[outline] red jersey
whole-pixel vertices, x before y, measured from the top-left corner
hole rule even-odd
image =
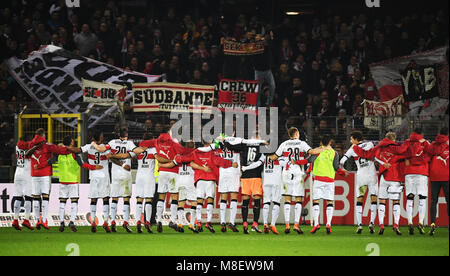
[[[174,160],[176,155],[185,155],[191,153],[196,149],[185,148],[178,143],[174,141],[170,135],[166,133],[162,133],[156,141],[156,153],[161,157],[169,159]],[[172,168],[166,168],[158,167],[159,171],[163,171],[175,173],[179,173],[179,166],[176,166]],[[151,142],[148,143],[149,144],[151,145]],[[145,146],[147,143],[144,143]]]
[[[387,168],[382,165],[380,165],[378,174],[380,178],[383,174],[385,181],[404,182],[404,163],[405,155],[398,154],[400,152],[404,152],[404,147],[393,141],[389,139],[385,138],[376,146],[368,151],[363,150],[359,146],[355,145],[353,148],[354,152],[359,156],[366,159],[372,159],[376,158],[385,163],[389,163],[392,167]]]
[[[44,142],[44,144],[34,151],[34,152],[31,156],[31,176],[39,177],[44,176],[52,176],[52,166],[47,161],[52,157],[52,153],[65,155],[72,153],[65,147],[61,147],[54,145],[45,143],[46,141],[42,136],[36,135],[29,145],[32,147],[40,143],[40,142]],[[35,164],[37,167],[36,169],[34,168]],[[18,145],[19,149],[20,147],[19,143]]]
[[[404,142],[405,147],[407,147],[407,151],[408,159],[410,163],[409,165],[405,165],[405,175],[414,174],[424,175],[429,176],[429,166],[430,156],[424,151],[425,147],[429,145],[428,141],[421,143],[419,141],[424,138],[419,134],[413,132],[410,136],[410,138]]]
[[[449,145],[446,144],[449,140],[448,136],[444,135],[438,135],[433,143],[425,145],[425,152],[431,156],[430,171],[430,180],[434,182],[449,182]]]
[[[216,154],[212,151],[208,152],[202,152],[197,150],[187,155],[179,155],[175,157],[175,161],[177,164],[194,162],[200,166],[206,166],[212,169],[212,172],[205,172],[201,170],[194,170],[194,179],[195,183],[200,180],[205,180],[207,181],[212,180],[217,182],[219,176],[218,171],[219,173],[219,167],[228,168],[232,166],[232,162],[221,157]]]

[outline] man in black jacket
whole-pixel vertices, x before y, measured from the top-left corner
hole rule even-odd
[[[265,44],[264,53],[254,56],[253,60],[255,72],[255,80],[259,80],[259,86],[257,106],[261,106],[261,99],[263,91],[263,84],[266,83],[269,85],[269,95],[266,100],[266,106],[270,106],[273,102],[275,91],[275,83],[273,75],[271,70],[272,62],[272,49],[273,45],[274,35],[272,31],[270,31],[270,36],[265,38],[257,34],[255,38],[256,41],[261,40],[265,40]]]

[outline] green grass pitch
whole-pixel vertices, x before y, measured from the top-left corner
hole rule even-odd
[[[66,250],[68,244],[78,244],[80,256],[139,255],[180,256],[309,256],[366,256],[373,253],[372,249],[373,243],[378,248],[380,256],[449,256],[449,228],[439,228],[434,236],[420,235],[416,229],[414,236],[409,235],[406,227],[401,227],[402,236],[396,236],[390,227],[386,229],[383,236],[379,236],[377,232],[371,236],[366,226],[361,235],[355,234],[355,226],[334,226],[332,235],[327,235],[324,227],[314,235],[310,234],[311,227],[303,226],[303,236],[291,231],[289,235],[284,234],[284,226],[278,226],[279,235],[252,232],[248,235],[242,234],[242,227],[239,227],[240,233],[233,233],[229,230],[225,233],[220,232],[220,227],[215,225],[216,234],[212,234],[205,228],[203,233],[195,234],[185,229],[186,233],[178,233],[165,226],[162,233],[156,233],[156,227],[153,227],[155,234],[141,233],[126,233],[124,229],[118,226],[118,233],[105,233],[100,226],[97,233],[91,233],[89,227],[79,227],[77,233],[72,233],[67,227],[65,233],[60,233],[57,227],[53,227],[49,230],[31,231],[24,229],[20,232],[10,228],[0,228],[0,256],[19,255],[67,256],[71,252]],[[132,226],[133,231],[137,230]]]

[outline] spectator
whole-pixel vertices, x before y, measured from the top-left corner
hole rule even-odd
[[[90,29],[88,24],[83,24],[82,28],[82,32],[78,34],[74,37],[74,41],[78,50],[80,50],[80,54],[83,56],[87,56],[92,50],[94,50],[97,45],[98,38],[95,34],[90,32]]]

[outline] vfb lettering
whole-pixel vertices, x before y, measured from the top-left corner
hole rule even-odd
[[[372,8],[374,7],[379,8],[381,7],[380,0],[365,0],[365,3],[368,8]]]
[[[68,8],[72,8],[76,7],[79,8],[80,6],[80,0],[66,0],[65,3],[66,1],[66,5]]]

